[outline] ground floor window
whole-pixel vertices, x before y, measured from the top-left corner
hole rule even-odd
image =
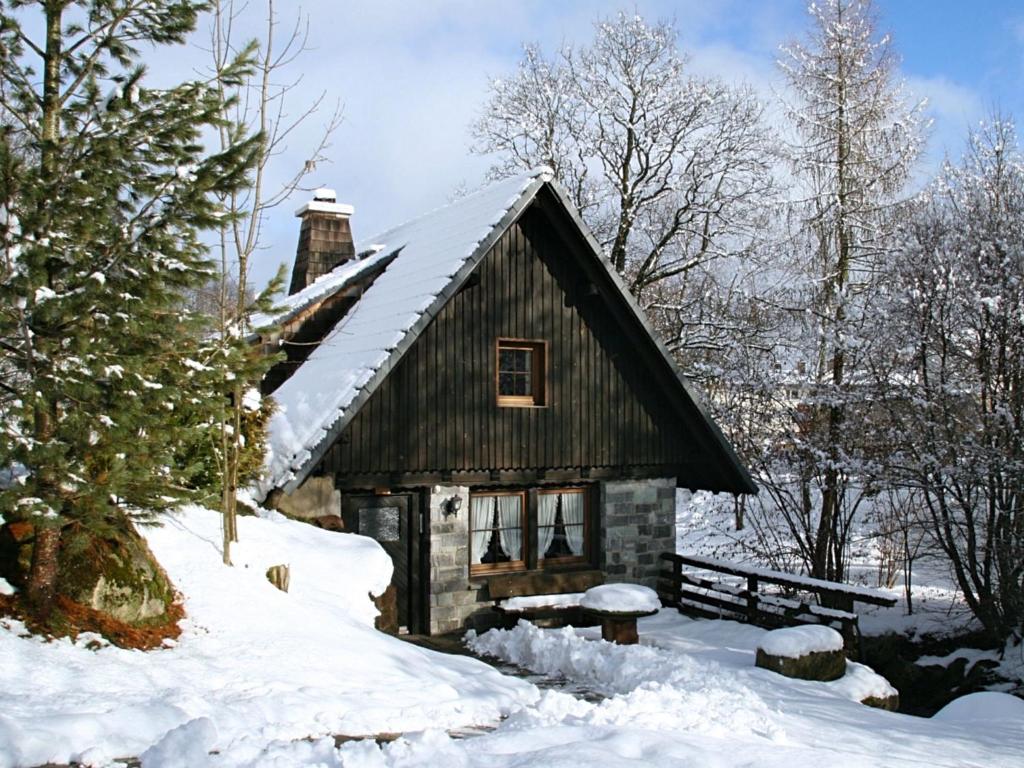
[[[586,545],[586,496],[583,489],[541,491],[538,496],[537,530],[538,534],[538,557],[544,561],[548,561],[585,558],[587,550]]]
[[[472,493],[470,500],[470,564],[472,573],[549,567],[587,561],[590,550],[590,527],[586,488],[565,488],[530,491],[498,492],[485,491]]]
[[[524,548],[524,534],[526,527],[526,492],[475,494],[470,497],[470,562],[477,568],[498,570],[521,568],[525,565]]]

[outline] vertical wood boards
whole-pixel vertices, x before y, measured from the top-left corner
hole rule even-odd
[[[655,465],[683,465],[692,459],[686,424],[636,352],[635,338],[618,325],[603,296],[542,211],[530,208],[508,229],[479,264],[472,279],[443,308],[342,433],[325,458],[324,468],[339,474],[358,474],[561,469]],[[499,407],[496,402],[496,342],[499,337],[547,342],[546,399],[543,407]]]

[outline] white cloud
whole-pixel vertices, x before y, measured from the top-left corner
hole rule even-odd
[[[907,90],[916,99],[927,98],[926,112],[933,120],[928,150],[928,165],[931,170],[940,162],[943,156],[957,157],[964,146],[968,129],[976,125],[984,116],[988,107],[976,91],[942,76],[925,78],[911,76],[906,79]]]

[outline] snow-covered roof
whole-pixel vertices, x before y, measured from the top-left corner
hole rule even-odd
[[[708,441],[717,466],[707,487],[755,494],[757,486],[709,414],[700,396],[688,383],[618,275],[549,168],[542,167],[495,184],[365,241],[374,256],[341,266],[291,298],[291,316],[362,275],[347,270],[383,269],[349,313],[336,324],[298,369],[272,394],[279,407],[269,423],[267,462],[259,490],[265,494],[278,487],[290,493],[298,487],[360,408],[512,223],[531,204],[540,189],[547,187],[587,244],[597,263],[681,389],[674,396],[693,420],[695,431]]]
[[[282,486],[292,491],[328,435],[357,410],[371,383],[387,373],[404,351],[403,342],[410,343],[448,300],[444,290],[466,276],[537,191],[552,175],[547,167],[505,180],[367,240],[379,251],[375,256],[340,267],[288,299],[291,313],[322,298],[356,276],[385,259],[393,259],[352,310],[329,333],[292,376],[273,393],[278,408],[269,425],[269,451],[262,491]]]
[[[272,325],[280,325],[314,304],[328,297],[364,276],[380,264],[394,257],[395,250],[374,249],[372,255],[357,260],[345,262],[326,273],[301,290],[276,303],[273,312],[254,314],[251,320],[251,326],[256,329]]]

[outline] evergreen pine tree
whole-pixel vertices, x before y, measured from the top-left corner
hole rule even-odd
[[[241,138],[222,150],[209,152],[202,142],[223,120],[222,90],[214,84],[195,81],[162,90],[146,87],[138,47],[180,43],[193,28],[206,3],[189,0],[9,0],[0,14],[0,99],[4,128],[0,138],[0,225],[3,253],[0,269],[0,343],[4,393],[0,411],[5,437],[0,442],[0,467],[20,469],[21,481],[0,493],[0,509],[5,519],[29,522],[34,530],[33,557],[25,591],[29,608],[45,618],[52,603],[62,529],[73,524],[101,534],[130,520],[141,521],[195,493],[191,477],[200,467],[179,460],[185,446],[197,440],[221,394],[195,384],[205,366],[199,362],[201,335],[181,296],[211,274],[200,232],[217,227],[224,215],[216,200],[245,184],[260,137]],[[227,72],[227,77],[243,75],[251,48]],[[30,33],[42,21],[43,40],[33,40]]]

